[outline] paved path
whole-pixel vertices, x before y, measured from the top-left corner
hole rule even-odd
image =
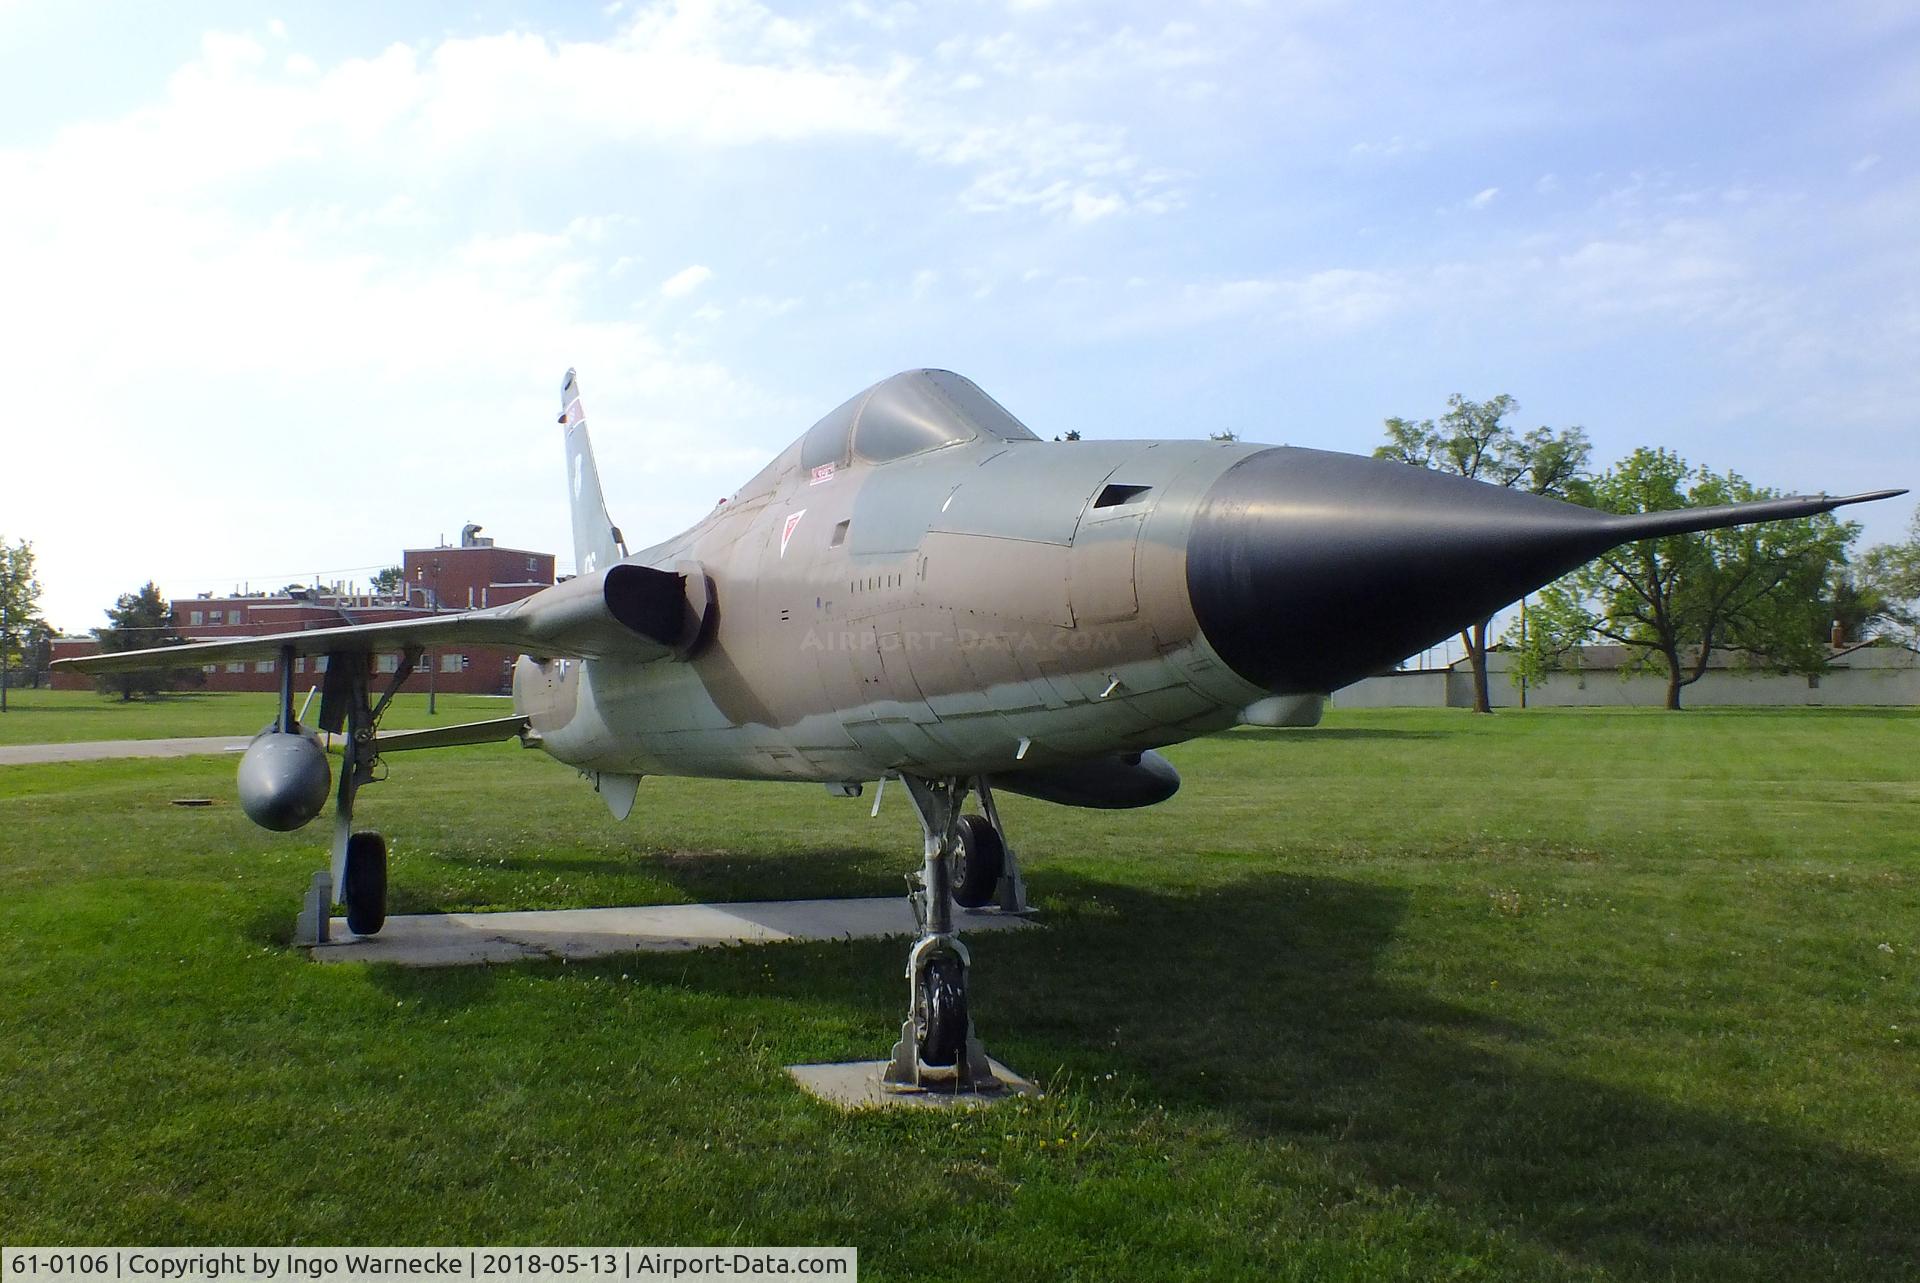
[[[0,745],[0,766],[59,762],[104,760],[117,758],[174,757],[243,752],[250,741],[251,735],[227,735],[210,737],[93,741],[48,744]]]
[[[405,966],[469,965],[539,958],[587,958],[630,951],[679,951],[734,944],[903,936],[917,933],[912,911],[904,895],[888,898],[619,907],[553,911],[522,911],[390,916],[378,936],[359,938],[348,933],[344,919],[332,919],[330,943],[312,947],[312,957],[319,962],[390,962]],[[997,913],[956,910],[956,925],[962,933],[1033,926],[1027,918]]]

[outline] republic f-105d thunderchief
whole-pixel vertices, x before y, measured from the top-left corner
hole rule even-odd
[[[1312,724],[1327,694],[1431,645],[1623,541],[1813,514],[1902,492],[1786,498],[1729,506],[1619,516],[1390,462],[1306,449],[1192,440],[1044,442],[966,378],[923,369],[887,378],[829,413],[691,530],[634,554],[607,515],[573,372],[564,382],[561,412],[578,576],[507,607],[71,660],[83,672],[241,660],[279,660],[280,713],[242,757],[238,791],[249,816],[272,830],[302,827],[336,794],[330,889],[355,934],[377,933],[386,918],[386,842],[352,825],[354,798],[383,753],[516,737],[585,772],[617,818],[628,816],[645,774],[817,782],[848,796],[870,781],[900,780],[917,810],[926,838],[914,902],[923,933],[909,955],[910,1010],[886,1077],[892,1083],[983,1082],[987,1065],[967,1012],[968,954],[955,935],[953,905],[1025,907],[1019,873],[993,801],[995,788],[1080,807],[1131,808],[1168,799],[1180,780],[1155,749],[1242,723]],[[514,716],[465,726],[381,734],[380,715],[425,648],[454,642],[515,647]],[[345,736],[336,786],[327,755],[294,715],[292,675],[296,656],[325,661],[318,727]],[[390,684],[374,699],[373,656],[399,654]]]

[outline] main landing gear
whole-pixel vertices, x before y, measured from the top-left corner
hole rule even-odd
[[[344,732],[329,874],[316,875],[297,931],[302,943],[325,943],[330,937],[330,910],[333,902],[345,905],[348,930],[357,937],[378,934],[387,917],[387,843],[379,832],[353,830],[353,805],[360,786],[383,780],[376,744],[378,721],[417,662],[418,651],[404,651],[389,684],[376,704],[370,699],[369,657],[363,654],[329,655],[318,726],[331,733]]]
[[[921,932],[908,960],[909,1010],[881,1082],[892,1090],[980,1091],[998,1085],[985,1052],[974,1031],[969,1008],[970,954],[957,937],[952,916],[955,902],[972,909],[997,902],[1010,911],[1026,911],[1024,885],[1004,838],[993,796],[984,779],[906,777],[902,778],[922,825],[925,839],[924,864],[910,897]],[[961,809],[969,790],[978,790],[985,815],[962,815]]]

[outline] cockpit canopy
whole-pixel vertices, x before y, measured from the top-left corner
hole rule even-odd
[[[921,369],[899,373],[865,390],[828,414],[809,430],[801,442],[801,467],[808,471],[828,465],[843,466],[856,457],[867,463],[884,463],[967,442],[982,436],[1010,441],[1030,441],[1040,439],[968,379],[945,370]]]

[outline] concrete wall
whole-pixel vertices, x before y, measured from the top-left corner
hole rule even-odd
[[[1920,670],[1836,670],[1815,677],[1712,671],[1681,691],[1682,706],[1799,706],[1920,705]],[[1529,687],[1529,707],[1584,706],[1663,706],[1667,694],[1664,676],[1635,675],[1624,679],[1615,671],[1580,674],[1562,673]],[[1519,693],[1504,673],[1490,682],[1490,694],[1496,707],[1518,706]]]
[[[1449,672],[1445,670],[1422,670],[1391,673],[1366,679],[1335,692],[1331,698],[1331,705],[1336,708],[1449,707]]]
[[[1920,657],[1902,650],[1877,650],[1843,657],[1838,667],[1815,678],[1715,669],[1681,691],[1682,706],[1920,706]],[[1335,693],[1331,702],[1335,708],[1404,707],[1472,707],[1472,676],[1464,665],[1451,669],[1398,672],[1366,679]],[[1639,675],[1623,678],[1616,669],[1554,673],[1546,682],[1531,684],[1527,697],[1528,707],[1661,707],[1665,703],[1666,683],[1662,675]],[[1489,694],[1495,708],[1519,707],[1520,693],[1505,670],[1506,655],[1490,655]]]

